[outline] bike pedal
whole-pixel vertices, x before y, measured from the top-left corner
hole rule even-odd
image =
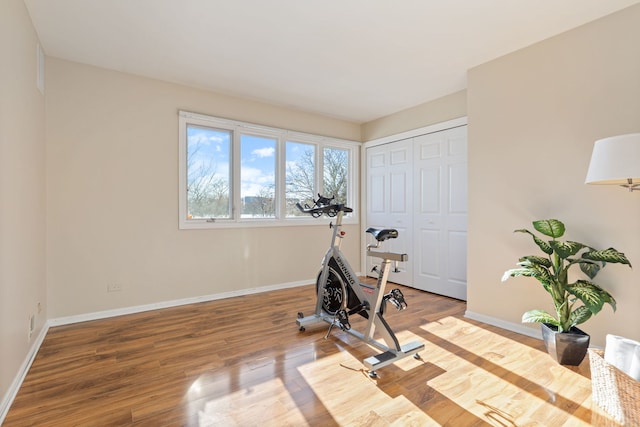
[[[336,311],[336,320],[338,324],[342,330],[347,330],[351,329],[350,322],[349,324],[348,316],[347,312],[343,309]]]
[[[398,301],[394,298],[389,298],[387,301],[391,302],[394,307],[399,311],[403,309],[403,308]]]
[[[400,290],[396,288],[391,291],[392,298],[396,300],[397,304],[398,305],[394,304],[398,310],[403,310],[407,308],[407,304],[403,294]]]

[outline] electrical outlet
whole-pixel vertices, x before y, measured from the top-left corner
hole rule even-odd
[[[119,292],[123,289],[121,284],[117,283],[112,283],[107,285],[107,292]]]
[[[35,328],[35,317],[34,315],[30,315],[29,317],[28,324],[28,340],[30,340],[32,336],[33,332]]]

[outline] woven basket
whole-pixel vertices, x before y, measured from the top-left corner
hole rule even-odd
[[[626,426],[640,426],[640,382],[634,379],[614,366],[606,362],[603,356],[604,350],[589,349],[589,355],[592,385],[592,401],[603,409],[608,414],[618,422]]]

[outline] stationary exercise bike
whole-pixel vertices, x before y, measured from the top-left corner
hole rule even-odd
[[[319,194],[313,206],[297,204],[298,209],[317,218],[323,215],[336,218],[335,224],[331,223],[332,235],[331,244],[322,261],[322,265],[316,281],[317,300],[315,314],[305,317],[302,313],[298,313],[297,323],[301,332],[309,326],[324,322],[330,324],[325,338],[328,338],[334,326],[381,350],[380,354],[366,358],[363,362],[371,378],[377,377],[376,370],[409,356],[420,359],[418,352],[424,349],[424,344],[417,342],[400,345],[393,331],[383,316],[388,302],[398,310],[403,310],[408,307],[401,290],[396,288],[385,294],[385,288],[392,262],[395,263],[409,260],[407,254],[373,251],[381,246],[384,241],[398,237],[398,232],[394,229],[378,229],[370,228],[365,230],[375,238],[376,243],[367,246],[367,255],[382,259],[380,266],[374,268],[378,275],[376,286],[360,283],[358,277],[340,250],[341,242],[345,235],[342,229],[342,220],[345,213],[352,212],[352,209]],[[349,317],[357,314],[367,319],[365,330],[361,333],[351,328]],[[376,328],[384,340],[384,344],[374,339]]]

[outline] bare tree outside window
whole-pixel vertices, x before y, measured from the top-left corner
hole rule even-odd
[[[351,141],[297,132],[180,111],[179,136],[179,213],[180,229],[186,229],[266,226],[292,224],[305,224],[306,215],[297,208],[296,203],[312,206],[320,194],[347,205],[355,200],[347,200],[357,193],[358,144]]]
[[[323,164],[324,168],[323,173],[323,191],[325,196],[330,197],[334,196],[337,203],[347,204],[347,197],[348,163],[349,159],[347,150],[334,148],[324,148]]]
[[[287,167],[286,171],[287,197],[287,215],[302,215],[295,205],[297,202],[311,206],[319,191],[325,197],[334,197],[337,203],[347,203],[348,167],[349,163],[348,150],[333,148],[324,148],[323,153],[323,180],[321,189],[315,185],[315,146],[307,144],[287,143],[288,144],[295,144],[299,154],[289,156],[290,146],[287,147]]]
[[[255,196],[246,196],[243,200],[243,216],[247,217],[262,218],[271,218],[275,217],[275,194],[273,186],[263,186]]]
[[[240,139],[240,176],[241,218],[275,218],[276,214],[275,193],[275,180],[277,139],[247,134],[241,134]]]
[[[197,218],[227,218],[231,216],[229,173],[221,173],[222,165],[228,170],[228,164],[231,136],[231,132],[194,126],[188,126],[187,131],[187,193],[188,219]]]
[[[286,142],[286,216],[298,216],[305,215],[297,208],[296,203],[311,205],[316,194],[315,175],[315,146],[310,144],[306,144],[294,142]]]

